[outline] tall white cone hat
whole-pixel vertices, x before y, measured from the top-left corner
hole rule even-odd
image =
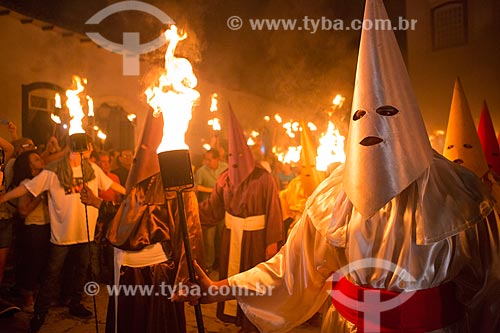
[[[418,178],[430,165],[433,153],[419,108],[411,86],[409,77],[395,37],[392,30],[365,29],[367,23],[363,28],[361,38],[349,132],[347,143],[345,170],[343,182],[346,193],[356,209],[367,219],[371,216]],[[389,19],[382,0],[366,0],[364,20],[374,22],[378,19]]]

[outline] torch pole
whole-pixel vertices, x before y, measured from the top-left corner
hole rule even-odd
[[[180,225],[182,230],[182,234],[185,252],[190,280],[192,283],[196,283],[196,278],[191,249],[188,230],[185,212],[183,196],[181,189],[176,191],[179,211],[180,221]],[[201,304],[197,303],[194,307],[198,331],[200,333],[204,333],[204,326],[202,313],[201,308]]]
[[[78,133],[70,136],[70,141],[71,147],[73,152],[79,152],[81,161],[80,161],[82,176],[82,186],[86,184],[85,180],[84,165],[83,152],[88,150],[88,144],[86,134]],[[94,272],[93,274],[92,256],[90,236],[90,230],[89,226],[87,205],[84,204],[86,227],[88,244],[89,260],[89,264],[91,281],[95,281]],[[96,333],[100,332],[99,331],[98,326],[98,318],[96,302],[96,298],[95,294],[92,296],[93,300],[93,304],[95,319],[95,323]]]
[[[183,191],[194,187],[194,179],[188,150],[173,150],[159,153],[158,155],[163,186],[166,191],[175,191],[177,196],[177,202],[179,214],[179,220],[183,241],[190,282],[196,283],[196,278],[189,236],[189,232],[186,217],[183,195]],[[197,325],[198,333],[203,333],[205,332],[201,307],[199,303],[194,306]]]
[[[87,205],[85,204],[84,206],[86,223],[86,227],[88,243],[89,264],[91,281],[95,281],[92,262],[92,256],[90,236],[90,231],[88,218],[88,214]],[[100,332],[99,331],[98,326],[98,321],[96,301],[96,297],[95,292],[92,297],[93,299],[93,305],[95,317],[95,323],[96,333]],[[83,152],[80,152],[81,161],[82,177],[82,184],[84,187],[85,183],[84,171],[83,162]]]

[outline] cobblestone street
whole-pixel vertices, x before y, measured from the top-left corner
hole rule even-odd
[[[95,323],[94,318],[85,320],[76,318],[69,314],[67,307],[52,307],[50,311],[45,324],[39,332],[42,333],[88,333],[95,332]],[[232,324],[227,324],[215,318],[216,304],[206,304],[202,306],[205,328],[206,332],[231,333],[237,333],[240,329]],[[32,314],[20,311],[11,318],[0,318],[0,333],[26,333],[28,329],[30,319]],[[96,298],[97,302],[98,314],[99,332],[104,333],[105,329],[105,321],[108,298],[104,293],[100,293]],[[193,333],[197,332],[196,322],[194,314],[193,307],[186,305],[187,329],[187,333]],[[313,333],[320,332],[319,328],[305,324],[289,332],[296,333]],[[83,303],[89,309],[93,309],[93,302],[91,297],[85,297]]]

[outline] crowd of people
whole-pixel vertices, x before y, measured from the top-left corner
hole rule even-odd
[[[4,152],[1,208],[2,214],[2,234],[0,275],[2,277],[9,259],[11,269],[10,280],[2,285],[9,286],[6,293],[4,289],[0,312],[8,314],[21,308],[25,311],[34,313],[31,326],[35,332],[43,323],[52,301],[67,305],[71,314],[81,318],[89,318],[94,314],[82,305],[83,286],[89,277],[89,252],[95,258],[92,269],[101,281],[110,281],[113,262],[108,250],[93,243],[98,210],[90,206],[87,210],[80,200],[80,193],[84,183],[95,192],[107,199],[118,204],[125,192],[119,177],[111,170],[115,168],[125,181],[132,162],[132,150],[122,150],[112,164],[109,153],[104,151],[94,152],[90,141],[88,150],[83,153],[71,151],[70,146],[66,140],[58,141],[55,137],[51,137],[46,144],[44,150],[39,149],[30,138],[18,138],[16,125],[11,121],[7,125],[11,136],[10,140],[0,138],[1,147]],[[87,222],[90,227],[87,235]]]
[[[91,141],[87,152],[72,152],[67,137],[63,139],[50,138],[43,149],[38,148],[30,138],[17,138],[17,127],[10,121],[7,126],[11,136],[10,140],[0,138],[0,146],[5,156],[2,169],[1,222],[2,241],[0,255],[0,274],[6,266],[10,272],[8,280],[4,282],[1,304],[3,316],[21,310],[34,314],[29,327],[35,333],[44,323],[51,304],[57,303],[68,306],[70,315],[81,318],[92,318],[93,312],[82,305],[83,285],[92,275],[101,283],[112,284],[116,282],[115,268],[117,247],[109,241],[98,241],[109,228],[100,223],[98,209],[104,201],[115,215],[122,201],[128,201],[133,194],[125,197],[125,187],[134,159],[133,151],[128,149],[117,152],[94,149]],[[223,276],[228,276],[229,240],[230,231],[222,197],[217,197],[221,210],[217,217],[213,216],[211,196],[219,195],[218,180],[228,169],[224,147],[207,150],[200,165],[194,167],[195,193],[200,206],[205,268],[207,272],[219,272]],[[242,166],[235,170],[243,175],[231,174],[241,183],[252,173],[258,172],[253,183],[242,185],[256,197],[250,201],[245,195],[246,204],[252,202],[257,215],[272,212],[269,225],[275,236],[270,237],[272,243],[259,245],[263,252],[254,258],[255,247],[261,236],[253,237],[254,241],[246,242],[246,256],[252,259],[242,267],[249,268],[275,254],[283,241],[282,218],[278,195],[279,181],[278,172],[269,173],[268,168],[279,164],[272,159],[268,163],[260,151],[252,151],[244,142],[243,133],[238,123],[236,131],[237,143],[230,139],[230,151],[246,150],[245,158],[230,163]],[[234,323],[236,319],[221,314],[222,318]],[[244,212],[233,212],[235,219],[239,213],[244,216],[248,213],[246,207]],[[87,220],[90,228],[89,238],[86,233]],[[241,270],[233,267],[230,276]],[[108,318],[112,322],[114,317],[109,311]],[[247,322],[250,331],[257,330]],[[267,191],[271,197],[261,197]],[[233,253],[232,260],[241,256]],[[238,156],[242,154],[234,153],[228,157]],[[110,307],[116,302],[110,298]],[[130,188],[137,189],[132,181]],[[261,182],[259,191],[255,186]],[[273,208],[266,207],[270,201]],[[88,211],[85,219],[85,204]],[[263,207],[257,209],[257,202]],[[86,199],[80,199],[83,193]],[[141,168],[137,163],[134,168]]]

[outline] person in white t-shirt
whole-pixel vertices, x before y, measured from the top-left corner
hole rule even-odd
[[[73,152],[68,156],[50,165],[38,175],[31,180],[0,197],[0,203],[17,198],[30,192],[35,197],[46,191],[48,192],[48,202],[51,227],[51,242],[47,270],[35,303],[35,312],[30,324],[31,333],[38,331],[43,324],[53,298],[58,279],[66,258],[70,254],[77,258],[75,278],[72,282],[72,290],[68,292],[70,296],[69,310],[71,314],[78,317],[87,318],[92,316],[92,312],[86,309],[81,303],[83,288],[87,274],[88,260],[88,252],[87,243],[94,240],[95,229],[98,212],[96,208],[88,206],[87,211],[89,231],[89,239],[87,235],[87,229],[85,213],[85,206],[81,203],[79,194],[83,186],[83,181],[96,195],[99,190],[112,189],[125,195],[125,189],[120,185],[114,182],[96,165],[88,161],[87,157],[90,152],[86,151],[82,162],[80,153]]]

